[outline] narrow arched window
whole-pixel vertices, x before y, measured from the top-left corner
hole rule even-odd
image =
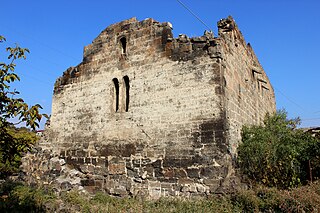
[[[116,112],[118,112],[119,108],[119,82],[117,78],[115,78],[112,80],[114,84],[114,107]]]
[[[129,108],[129,103],[130,99],[129,92],[130,89],[129,78],[128,76],[124,76],[123,79],[125,87],[125,111],[128,112]]]
[[[126,50],[127,44],[126,37],[122,37],[120,40],[122,48],[122,54],[126,54]]]

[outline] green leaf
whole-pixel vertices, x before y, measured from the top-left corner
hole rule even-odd
[[[30,53],[29,49],[17,46],[6,48],[7,53],[7,57],[10,61],[8,63],[4,62],[0,62],[0,133],[0,169],[2,164],[11,165],[18,165],[16,159],[22,155],[22,152],[28,150],[35,141],[33,137],[24,137],[24,135],[31,135],[28,133],[23,132],[23,136],[20,133],[9,120],[10,119],[15,117],[18,121],[18,123],[25,122],[27,126],[34,130],[39,127],[39,123],[44,115],[38,111],[43,108],[38,104],[34,106],[30,106],[21,98],[14,98],[20,92],[15,90],[11,91],[10,88],[11,83],[21,79],[15,71],[16,65],[15,60],[22,59],[26,59],[26,54]],[[0,36],[0,42],[4,42],[6,39],[2,36]],[[0,174],[0,178],[2,178],[3,172],[1,169]]]

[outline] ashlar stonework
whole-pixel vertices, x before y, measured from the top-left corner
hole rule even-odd
[[[275,112],[275,101],[274,92],[269,80],[249,44],[247,44],[231,16],[218,22],[218,37],[206,31],[203,36],[190,38],[184,34],[174,39],[170,22],[160,23],[150,18],[140,22],[133,18],[109,26],[89,45],[84,48],[83,60],[78,66],[69,68],[55,83],[50,124],[46,128],[44,136],[35,151],[25,157],[23,166],[28,182],[54,186],[61,191],[75,188],[89,192],[104,191],[112,195],[125,196],[144,196],[157,199],[162,196],[182,196],[189,197],[214,193],[228,192],[238,185],[234,164],[242,124],[259,124],[267,113]]]

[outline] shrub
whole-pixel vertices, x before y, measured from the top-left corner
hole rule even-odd
[[[43,212],[46,210],[46,206],[50,206],[50,203],[54,204],[56,198],[53,193],[49,190],[44,190],[36,188],[32,188],[24,185],[18,182],[6,181],[0,185],[0,212]]]
[[[281,212],[320,212],[320,182],[315,182],[305,186],[289,190],[281,190],[260,185],[248,190],[242,190],[230,196],[212,196],[208,198],[195,198],[191,199],[175,198],[162,198],[158,200],[143,200],[132,198],[124,198],[114,197],[100,192],[92,197],[85,194],[74,191],[65,192],[60,196],[54,196],[51,190],[40,189],[26,186],[20,183],[11,182],[6,182],[0,185],[0,212],[97,212],[108,212],[112,213],[125,212],[151,212],[155,213],[166,212],[179,212],[183,213],[194,212]]]
[[[245,126],[242,131],[242,142],[238,149],[238,164],[242,173],[246,175],[255,182],[263,184],[267,186],[274,186],[280,188],[287,188],[296,186],[302,183],[307,184],[309,171],[308,161],[316,161],[320,155],[320,141],[310,135],[296,128],[299,123],[299,119],[287,119],[287,115],[285,111],[280,111],[272,115],[267,115],[262,126]]]
[[[320,182],[314,182],[316,183],[312,183],[307,186],[303,186],[289,191],[281,191],[280,193],[281,199],[282,197],[281,202],[279,205],[280,209],[284,212],[319,212],[320,210]]]
[[[232,199],[233,209],[236,209],[237,206],[240,211],[238,212],[298,212],[296,213],[303,212],[319,212],[320,208],[320,182],[316,182],[308,185],[288,190],[279,190],[279,189],[262,186],[261,185],[249,190],[244,190],[240,191],[232,196],[231,201]]]
[[[0,148],[0,178],[5,178],[10,175],[14,173],[19,171],[19,167],[21,163],[21,159],[22,155],[26,152],[35,144],[38,139],[35,133],[26,128],[22,127],[23,128],[17,128],[13,126],[5,127],[6,134],[6,138],[10,137],[10,143],[1,143]]]

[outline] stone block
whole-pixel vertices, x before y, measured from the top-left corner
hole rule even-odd
[[[151,163],[152,167],[157,168],[161,168],[162,164],[162,161],[160,160],[156,160],[155,162]]]
[[[209,189],[211,193],[215,193],[218,188],[219,188],[221,184],[221,180],[219,179],[204,179],[203,182],[205,185],[209,186]]]
[[[84,186],[94,186],[95,185],[95,181],[92,179],[82,179],[81,181],[81,185]]]
[[[83,189],[84,187],[85,191],[91,194],[94,194],[98,192],[98,191],[102,191],[100,190],[102,189],[95,186],[84,186]]]
[[[180,167],[180,159],[178,158],[170,157],[166,157],[163,161],[163,167]]]
[[[195,182],[194,181],[194,180],[186,178],[179,178],[177,183],[180,185],[189,185]]]
[[[96,187],[102,189],[104,185],[104,181],[102,180],[95,180],[94,183]]]
[[[188,168],[186,169],[187,175],[189,178],[199,178],[200,176],[199,171],[200,173],[199,168]]]
[[[125,162],[121,162],[117,163],[109,163],[108,168],[109,175],[110,174],[112,175],[117,174],[126,174],[126,169]]]
[[[164,169],[163,172],[163,176],[166,178],[174,178],[175,177],[175,173],[174,169],[168,168],[169,169]]]
[[[107,168],[102,167],[98,167],[94,166],[93,169],[93,174],[104,176],[108,176],[109,174]]]
[[[164,169],[159,168],[155,168],[154,171],[154,175],[156,178],[160,177],[164,177],[163,170]]]
[[[161,183],[158,181],[148,181],[148,184],[150,188],[154,188],[159,189],[161,188]]]
[[[83,150],[76,150],[76,156],[79,157],[86,157],[86,152]]]
[[[140,171],[136,169],[131,167],[129,168],[128,166],[126,169],[127,176],[130,177],[138,177],[138,173]]]

